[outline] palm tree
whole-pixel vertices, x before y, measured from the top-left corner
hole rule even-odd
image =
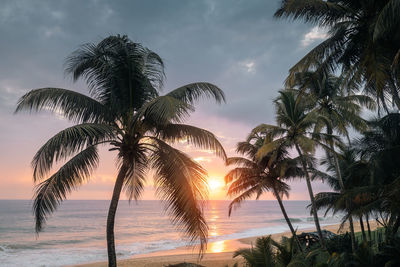
[[[306,161],[315,150],[316,144],[329,150],[330,148],[321,142],[324,141],[336,139],[334,136],[321,133],[312,133],[311,130],[315,125],[320,116],[314,111],[308,112],[312,107],[309,102],[304,99],[294,90],[279,91],[280,95],[275,101],[276,109],[276,117],[277,125],[262,124],[253,129],[253,134],[257,133],[271,135],[273,141],[264,144],[257,153],[257,158],[260,159],[280,146],[291,147],[295,148],[300,158],[305,176],[308,190],[312,206],[312,211],[317,231],[320,238],[321,245],[325,248],[322,232],[320,226],[316,208],[314,202],[314,196],[312,188],[310,175],[308,171],[310,163]]]
[[[377,97],[378,102],[387,110],[386,101],[391,100],[399,109],[400,105],[399,89],[400,73],[400,33],[398,29],[400,22],[400,3],[396,0],[335,0],[331,1],[317,0],[282,0],[281,6],[274,15],[279,18],[283,17],[295,20],[302,20],[328,30],[328,37],[309,52],[297,63],[291,69],[287,81],[290,85],[293,80],[295,73],[314,69],[340,71],[350,86],[364,86],[365,91]]]
[[[107,218],[107,242],[109,266],[116,266],[116,259],[114,237],[114,222],[121,191],[124,189],[129,199],[139,199],[144,188],[147,170],[153,169],[155,173],[154,180],[158,195],[166,202],[174,223],[184,225],[185,233],[192,241],[200,239],[200,252],[204,250],[207,239],[207,225],[202,213],[202,202],[197,201],[206,197],[206,171],[186,154],[171,146],[179,140],[184,140],[199,147],[214,150],[219,157],[226,158],[223,147],[211,132],[192,126],[181,123],[194,109],[194,104],[201,97],[212,97],[219,103],[225,100],[223,91],[209,83],[194,83],[183,86],[160,97],[159,92],[163,85],[164,67],[162,60],[157,54],[138,43],[134,43],[125,36],[109,36],[97,44],[84,44],[67,59],[66,73],[71,74],[75,81],[81,78],[88,84],[90,96],[66,89],[56,88],[43,88],[30,91],[19,100],[16,112],[23,110],[37,111],[48,110],[63,116],[76,124],[51,137],[39,150],[32,160],[34,182],[40,183],[35,187],[33,209],[36,222],[36,231],[41,232],[48,217],[67,196],[70,192],[89,180],[92,170],[97,167],[99,158],[97,151],[99,145],[105,144],[117,152],[118,170]],[[59,170],[46,179],[54,163],[68,160]]]
[[[234,258],[239,256],[243,257],[246,263],[246,266],[253,267],[265,267],[276,266],[276,261],[274,251],[273,240],[270,235],[266,237],[257,238],[255,245],[255,247],[244,249],[239,249],[234,252],[233,257]]]
[[[367,208],[374,211],[379,214],[389,218],[385,224],[386,232],[385,236],[390,238],[397,232],[400,227],[400,167],[400,163],[398,155],[400,152],[400,113],[391,113],[382,118],[377,119],[370,121],[370,130],[363,133],[362,137],[356,145],[362,160],[367,161],[371,167],[371,177],[369,183],[368,192],[375,197],[368,203]],[[366,209],[364,206],[362,209]]]
[[[230,185],[227,192],[229,197],[236,196],[229,206],[229,216],[234,207],[239,205],[244,200],[256,195],[258,199],[261,194],[266,191],[272,191],[277,200],[283,215],[295,240],[299,250],[303,252],[302,246],[298,239],[295,231],[288,216],[282,201],[282,197],[284,194],[288,195],[289,186],[283,180],[285,179],[302,176],[302,170],[297,167],[298,159],[292,159],[288,157],[288,153],[284,147],[279,148],[260,160],[255,159],[258,150],[268,137],[257,136],[249,136],[247,141],[238,143],[237,148],[237,152],[248,157],[231,157],[227,159],[227,165],[237,165],[225,177],[225,183]]]
[[[313,103],[313,110],[320,115],[321,120],[317,122],[314,128],[314,132],[321,132],[324,128],[326,133],[330,135],[334,132],[347,138],[350,145],[350,139],[348,129],[351,127],[359,132],[367,130],[367,123],[360,115],[363,107],[370,109],[375,109],[375,102],[368,96],[356,94],[349,88],[347,94],[344,93],[343,82],[343,77],[337,77],[332,74],[321,71],[319,72],[315,71],[313,72],[309,71],[296,74],[294,87],[298,89],[304,97]],[[345,190],[341,172],[339,165],[338,157],[335,151],[335,143],[332,141],[327,141],[331,150],[326,150],[327,154],[331,155],[333,159],[336,173],[341,190]],[[355,248],[355,238],[352,218],[350,215],[349,220],[351,233],[353,252]]]
[[[345,221],[349,220],[350,225],[352,248],[353,252],[355,252],[356,248],[352,216],[358,216],[361,223],[363,214],[367,214],[371,211],[356,212],[366,203],[371,200],[371,196],[365,189],[369,182],[370,178],[370,166],[366,161],[362,161],[357,158],[357,154],[355,149],[351,147],[341,146],[339,156],[337,162],[332,160],[332,155],[328,154],[326,159],[322,160],[321,163],[326,166],[327,173],[316,170],[313,171],[313,178],[317,177],[323,181],[328,183],[333,190],[333,192],[323,192],[319,193],[315,196],[316,206],[318,210],[322,209],[326,209],[325,215],[331,210],[335,213],[344,211],[345,215],[342,221],[342,227]],[[338,167],[341,172],[336,172]],[[342,174],[341,178],[339,178],[339,174]],[[364,227],[362,223],[360,227]]]

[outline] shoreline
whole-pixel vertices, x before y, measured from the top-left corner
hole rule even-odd
[[[242,259],[240,258],[233,259],[232,257],[235,250],[239,248],[249,248],[259,236],[210,242],[207,247],[207,250],[201,261],[198,261],[198,255],[196,251],[193,247],[181,247],[171,250],[158,251],[146,254],[136,255],[130,258],[118,260],[118,266],[153,267],[161,267],[170,264],[175,264],[185,262],[197,263],[206,266],[220,267],[231,266],[236,263],[242,263]],[[336,234],[345,232],[349,229],[347,223],[339,233],[339,228],[340,224],[333,224],[331,225],[322,225],[321,228],[332,232]],[[78,267],[100,267],[107,266],[107,262],[95,262],[78,264],[71,266]],[[278,242],[284,236],[291,236],[291,232],[289,231],[279,233],[271,234],[271,237]],[[311,228],[298,229],[298,233],[315,231],[315,228],[311,227]],[[370,220],[371,231],[379,227],[374,220]],[[360,226],[357,222],[354,226],[355,233],[361,231]]]

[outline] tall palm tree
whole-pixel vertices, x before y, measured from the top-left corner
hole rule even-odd
[[[201,251],[204,250],[207,239],[207,225],[202,213],[202,204],[198,201],[206,196],[206,171],[189,156],[170,145],[180,140],[184,140],[199,147],[214,150],[219,157],[226,158],[223,147],[212,133],[203,129],[181,123],[194,109],[195,102],[202,97],[213,98],[219,103],[225,100],[223,91],[209,83],[195,83],[182,86],[160,97],[159,92],[163,85],[164,67],[162,60],[157,54],[138,43],[134,43],[125,36],[109,36],[97,44],[85,44],[73,53],[66,61],[66,72],[71,75],[75,81],[81,78],[88,84],[90,96],[66,89],[56,88],[42,88],[33,90],[22,96],[15,111],[28,110],[33,111],[48,110],[63,116],[76,124],[61,131],[46,142],[35,155],[32,162],[34,181],[38,183],[35,189],[33,208],[36,222],[36,232],[41,231],[48,217],[67,196],[70,192],[89,180],[92,170],[98,166],[98,146],[104,144],[109,145],[111,150],[117,151],[118,170],[107,218],[107,242],[109,266],[116,266],[116,260],[114,236],[114,222],[121,191],[124,189],[129,199],[139,199],[144,188],[147,170],[151,169],[155,171],[154,181],[159,196],[167,202],[166,206],[173,218],[173,222],[184,225],[185,232],[192,241],[199,238]],[[60,169],[48,177],[54,163],[67,160]]]
[[[365,91],[377,97],[378,101],[387,110],[386,102],[388,99],[400,109],[399,85],[400,77],[400,33],[399,29],[400,21],[400,3],[396,0],[334,0],[330,1],[320,0],[282,0],[280,8],[276,11],[275,16],[279,18],[283,17],[295,20],[302,20],[328,30],[328,37],[309,52],[297,63],[291,69],[287,82],[291,84],[295,73],[315,69],[340,71],[350,85],[364,86]]]
[[[253,134],[262,133],[273,136],[272,142],[264,143],[257,153],[257,158],[260,159],[277,148],[283,145],[287,147],[294,147],[299,155],[302,165],[311,202],[315,225],[320,239],[321,245],[325,247],[324,239],[322,233],[314,201],[314,195],[311,183],[310,175],[308,170],[310,163],[306,160],[314,152],[317,145],[321,146],[329,150],[330,148],[323,143],[328,140],[337,139],[333,136],[322,133],[313,133],[312,129],[315,125],[320,115],[314,111],[308,112],[312,107],[309,101],[303,98],[295,90],[285,90],[279,92],[279,97],[275,100],[276,112],[276,120],[278,125],[262,124],[253,129]]]
[[[265,191],[272,191],[279,204],[282,213],[295,240],[299,250],[303,252],[302,246],[297,237],[296,233],[284,206],[282,200],[283,194],[288,195],[289,186],[283,180],[285,179],[302,176],[302,169],[297,167],[298,163],[298,159],[290,159],[285,148],[281,147],[271,153],[260,160],[255,159],[258,150],[265,141],[263,140],[269,138],[268,136],[264,137],[256,135],[257,136],[249,136],[248,141],[238,143],[237,148],[237,152],[247,157],[231,157],[227,159],[227,165],[237,165],[225,177],[226,184],[229,184],[228,193],[229,196],[236,196],[229,206],[229,216],[234,207],[240,205],[241,202],[255,195],[258,197]]]
[[[351,88],[346,88],[348,92],[346,94],[343,85],[343,78],[323,71],[309,71],[296,74],[294,87],[298,89],[304,97],[313,103],[313,109],[316,113],[320,114],[322,119],[317,122],[314,128],[314,132],[320,132],[324,129],[331,136],[334,132],[347,138],[350,145],[349,129],[350,127],[359,132],[367,130],[367,124],[365,120],[361,118],[361,113],[363,106],[371,110],[375,108],[375,102],[369,96],[356,94]],[[328,158],[333,158],[336,173],[341,190],[345,190],[344,184],[339,164],[338,157],[335,151],[335,144],[332,140],[327,142],[331,150],[325,150],[329,156]],[[353,252],[355,248],[355,238],[352,218],[350,215],[349,220],[352,242]]]

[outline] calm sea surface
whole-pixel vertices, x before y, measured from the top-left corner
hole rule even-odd
[[[106,260],[105,225],[109,201],[96,200],[92,201],[65,201],[48,221],[43,232],[37,237],[34,231],[34,221],[31,210],[31,201],[17,200],[0,200],[0,266],[7,266],[59,266],[96,261]],[[187,244],[180,233],[171,223],[168,216],[163,210],[163,204],[158,201],[142,201],[136,202],[120,201],[116,219],[116,239],[118,258],[128,258],[135,255],[177,248]],[[228,218],[228,210],[229,201],[209,201],[205,211],[209,227],[210,242],[283,232],[288,229],[276,201],[247,201]],[[313,227],[313,222],[306,207],[309,202],[301,201],[286,201],[285,205],[295,227],[299,229]],[[321,221],[322,225],[339,223],[339,216],[328,216]],[[324,213],[320,212],[320,218]]]

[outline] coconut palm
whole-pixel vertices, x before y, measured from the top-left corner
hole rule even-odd
[[[237,165],[225,177],[225,181],[229,186],[227,194],[231,197],[235,196],[229,207],[229,216],[233,208],[239,205],[243,201],[255,195],[259,198],[264,191],[272,191],[277,200],[283,215],[293,236],[296,241],[299,250],[302,252],[302,246],[297,238],[296,233],[292,225],[282,201],[282,195],[288,195],[289,186],[282,180],[302,176],[302,172],[301,168],[297,167],[298,163],[298,159],[290,159],[285,148],[281,147],[271,153],[260,160],[255,159],[258,150],[269,137],[257,136],[249,136],[248,141],[238,143],[237,148],[237,152],[247,157],[231,157],[227,159],[227,165]]]
[[[341,212],[345,213],[341,226],[348,220],[350,225],[352,248],[354,253],[356,250],[353,223],[351,218],[354,216],[359,217],[361,223],[362,221],[363,215],[366,215],[371,211],[357,212],[361,207],[370,201],[372,197],[366,189],[370,179],[370,167],[368,162],[359,160],[355,149],[351,147],[341,146],[339,156],[337,162],[332,160],[332,155],[328,154],[326,159],[322,160],[321,163],[326,166],[327,172],[325,173],[314,169],[314,178],[317,177],[323,181],[328,183],[333,190],[330,192],[323,192],[319,193],[315,196],[316,206],[318,210],[325,209],[326,213],[330,211],[334,213]],[[338,167],[341,172],[336,172]],[[340,179],[338,173],[342,174]],[[363,222],[360,226],[363,227]]]
[[[296,73],[294,87],[301,91],[305,98],[313,103],[313,109],[316,113],[320,114],[322,119],[317,122],[314,128],[315,133],[323,130],[331,136],[334,132],[342,136],[346,136],[350,145],[349,128],[352,128],[359,132],[367,130],[367,123],[360,115],[363,107],[370,109],[375,109],[375,103],[369,96],[356,94],[350,88],[344,93],[343,77],[337,77],[332,74],[321,71]],[[342,177],[341,170],[339,166],[338,157],[335,151],[335,143],[331,141],[327,141],[330,148],[330,150],[325,151],[329,154],[328,158],[333,158],[337,177],[341,190],[345,189]],[[350,215],[349,219],[352,241],[353,251],[355,248],[355,238],[352,218]]]
[[[308,100],[302,98],[295,90],[285,90],[279,92],[279,97],[275,100],[276,112],[276,120],[278,125],[262,124],[253,129],[253,134],[259,133],[273,136],[272,142],[264,143],[257,153],[257,158],[260,159],[280,146],[291,147],[295,148],[300,158],[305,176],[308,190],[312,206],[312,210],[316,227],[320,238],[321,245],[324,247],[324,241],[318,218],[317,211],[314,204],[314,197],[310,175],[308,170],[310,164],[307,160],[314,152],[317,145],[329,150],[330,148],[323,143],[324,142],[332,139],[337,140],[334,136],[322,133],[313,133],[312,130],[320,116],[314,111],[308,112],[313,107]]]
[[[114,222],[121,191],[125,191],[129,200],[140,198],[149,168],[154,170],[154,182],[159,196],[166,201],[166,206],[173,218],[173,222],[184,226],[185,232],[191,241],[200,239],[200,250],[204,250],[207,239],[207,225],[202,213],[202,202],[197,201],[204,198],[207,192],[205,185],[206,171],[187,155],[171,145],[182,139],[198,147],[214,150],[218,156],[225,158],[225,152],[216,137],[209,131],[181,123],[193,111],[195,102],[202,97],[214,98],[218,103],[225,100],[223,92],[217,86],[207,83],[196,83],[185,85],[161,96],[159,92],[163,85],[164,67],[162,60],[157,54],[138,43],[134,43],[125,36],[109,36],[97,44],[84,44],[66,60],[66,72],[72,76],[74,80],[84,79],[88,85],[90,96],[66,89],[56,88],[41,88],[30,91],[19,100],[16,112],[23,110],[37,111],[48,110],[61,115],[76,124],[61,131],[47,141],[38,151],[32,160],[33,178],[36,183],[33,207],[36,223],[36,231],[40,232],[49,216],[66,197],[70,192],[89,180],[92,172],[97,167],[99,159],[98,147],[104,143],[117,152],[118,172],[107,217],[107,242],[109,266],[116,266],[116,260],[114,236]],[[67,161],[59,170],[49,176],[54,164],[61,161]]]
[[[371,167],[371,179],[369,183],[369,192],[375,196],[367,207],[388,218],[387,223],[384,223],[387,231],[386,237],[390,237],[397,232],[400,226],[400,196],[400,172],[398,155],[400,151],[400,115],[397,113],[391,113],[382,118],[377,119],[370,122],[371,129],[363,133],[362,137],[356,145],[361,155],[362,159],[368,162]]]
[[[376,96],[380,103],[387,109],[386,102],[387,98],[400,107],[399,87],[400,75],[400,33],[399,29],[400,21],[400,3],[396,0],[334,0],[330,1],[318,0],[282,0],[280,8],[276,11],[275,16],[279,18],[283,17],[295,20],[302,20],[327,30],[328,37],[309,52],[297,63],[291,69],[287,82],[290,84],[293,80],[295,73],[314,69],[335,70],[340,70],[349,85],[365,85],[366,92]]]

